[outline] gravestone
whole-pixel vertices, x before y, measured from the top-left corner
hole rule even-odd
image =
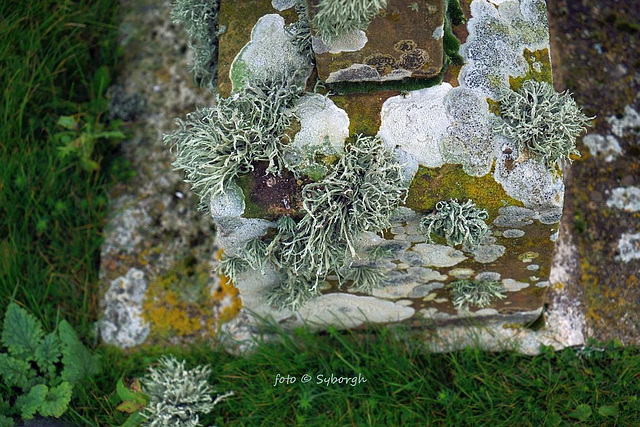
[[[294,1],[249,0],[241,2],[222,0],[219,7],[218,94],[232,104],[253,80],[292,80],[307,90],[290,108],[293,117],[286,132],[290,145],[303,155],[286,160],[307,175],[304,179],[283,169],[280,174],[269,174],[267,162],[257,162],[230,182],[223,195],[207,199],[208,214],[196,211],[188,186],[177,184],[173,172],[170,186],[159,177],[154,179],[173,193],[163,207],[189,200],[174,221],[185,220],[184,227],[197,226],[188,233],[190,240],[168,250],[139,242],[131,232],[112,233],[102,253],[105,315],[101,333],[106,342],[126,347],[148,342],[179,342],[210,335],[242,306],[239,315],[221,327],[239,342],[251,336],[260,317],[272,318],[289,328],[306,322],[322,330],[330,325],[354,328],[367,323],[400,323],[421,332],[433,350],[447,350],[481,339],[493,350],[519,342],[524,352],[536,352],[540,343],[559,346],[580,343],[560,321],[535,331],[523,327],[541,318],[549,283],[555,241],[558,237],[564,190],[560,171],[553,172],[521,151],[495,129],[500,93],[504,89],[518,90],[526,80],[551,82],[546,4],[542,0],[462,2],[461,16],[452,1],[405,2],[392,0],[373,18],[360,39],[361,49],[337,52],[318,40],[314,27],[307,36],[301,29],[304,17]],[[327,274],[319,284],[320,295],[294,310],[268,301],[268,294],[284,280],[273,264],[240,272],[233,278],[214,272],[221,260],[238,255],[245,243],[258,238],[270,244],[279,219],[286,215],[298,219],[305,214],[303,191],[314,180],[321,180],[359,136],[376,138],[397,160],[406,189],[402,203],[390,216],[391,225],[380,233],[363,231],[353,246],[352,262],[374,267],[384,275],[381,285],[365,292],[353,289],[339,271]],[[439,201],[470,201],[486,213],[485,221],[490,230],[477,245],[451,244],[443,238],[425,233],[420,221],[436,211]],[[498,282],[504,297],[483,308],[454,305],[450,285],[459,280]],[[110,222],[114,228],[128,221],[138,229],[156,226],[159,213],[153,210],[148,193],[128,196],[129,206],[118,210]],[[375,55],[394,58],[373,67],[380,77],[341,72],[360,67]],[[181,84],[173,75],[181,64],[173,63],[156,71],[171,84]],[[416,51],[423,54],[421,66],[393,68]],[[295,38],[309,36],[315,52],[305,52]],[[307,20],[313,20],[316,3],[309,0]],[[189,104],[207,105],[207,98],[195,96]],[[377,260],[367,258],[375,251],[386,254]],[[136,211],[136,199],[149,201]],[[217,229],[213,242],[211,216]],[[152,281],[157,295],[149,295]],[[162,227],[151,238],[160,238]]]

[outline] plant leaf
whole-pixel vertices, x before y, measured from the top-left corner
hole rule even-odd
[[[63,356],[62,360],[64,367],[61,375],[64,380],[72,384],[78,383],[88,377],[98,374],[101,370],[99,357],[91,354],[78,338],[72,326],[64,320],[58,325],[60,339],[63,344],[62,352]]]
[[[57,124],[62,127],[69,130],[77,130],[77,120],[72,116],[61,116],[58,120]]]
[[[586,404],[579,404],[573,412],[569,413],[568,416],[575,418],[581,421],[587,421],[590,417],[592,414],[592,410],[590,406]]]
[[[145,393],[138,391],[133,391],[125,386],[122,376],[118,381],[116,390],[118,395],[124,403],[125,402],[130,401],[140,405],[140,409],[145,406],[149,402],[149,397]]]
[[[26,420],[33,419],[35,414],[44,402],[48,391],[47,385],[40,384],[33,387],[29,390],[28,394],[19,396],[16,400],[16,407],[21,413],[22,418]]]
[[[146,418],[141,415],[141,412],[137,411],[136,411],[129,416],[125,422],[121,427],[136,427],[140,425]]]
[[[35,355],[35,359],[41,371],[53,375],[55,372],[55,365],[59,360],[62,354],[61,351],[61,342],[55,333],[51,333],[46,335],[36,350]]]
[[[0,427],[14,427],[14,421],[10,418],[3,415],[0,415]]]
[[[7,386],[17,386],[24,389],[28,387],[29,379],[35,375],[35,371],[30,368],[29,362],[19,359],[14,358],[5,353],[0,353],[0,377],[2,377]]]
[[[144,408],[144,405],[140,405],[134,401],[130,400],[127,400],[118,405],[116,409],[121,412],[132,413],[133,413],[140,410]]]
[[[52,416],[58,418],[66,411],[69,403],[70,402],[73,389],[71,384],[67,382],[62,382],[60,385],[50,388],[38,412],[43,416]]]
[[[4,346],[8,348],[10,354],[15,357],[24,361],[32,360],[36,350],[44,333],[40,323],[35,317],[13,302],[8,307],[5,315],[3,328],[2,339]]]
[[[601,406],[598,411],[598,412],[601,416],[610,417],[608,416],[615,417],[619,415],[619,411],[617,407],[618,406],[608,406],[604,405],[606,406]]]

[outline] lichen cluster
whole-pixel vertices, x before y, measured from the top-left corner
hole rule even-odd
[[[321,181],[307,183],[302,190],[304,216],[297,222],[289,217],[281,217],[277,223],[277,231],[270,241],[254,239],[246,243],[239,251],[237,256],[226,258],[221,264],[221,272],[229,277],[237,275],[248,268],[265,269],[267,260],[279,270],[283,277],[282,284],[273,291],[269,299],[275,307],[297,309],[307,300],[318,294],[318,285],[332,272],[341,280],[351,280],[356,290],[365,291],[372,289],[381,281],[381,274],[374,269],[363,266],[350,266],[358,257],[358,238],[363,231],[380,232],[390,226],[389,219],[392,212],[406,196],[406,189],[401,172],[401,167],[392,153],[377,138],[357,135],[353,143],[346,146],[344,154]]]
[[[556,171],[562,159],[570,159],[571,154],[580,155],[575,145],[576,138],[589,126],[590,118],[584,115],[568,92],[556,93],[550,83],[527,80],[518,91],[504,90],[500,100],[500,115],[502,119],[496,126],[496,131],[515,141],[520,150],[525,150],[544,164],[550,172]]]
[[[312,22],[313,27],[318,36],[326,43],[330,44],[337,39],[346,34],[354,31],[367,29],[371,21],[378,13],[382,9],[386,8],[387,4],[387,0],[321,0],[317,7]]]
[[[219,396],[214,400],[210,394],[214,391],[207,381],[212,371],[208,366],[199,366],[191,370],[185,369],[185,361],[179,362],[174,357],[162,357],[159,361],[159,368],[149,368],[149,374],[140,381],[144,390],[149,396],[149,402],[141,415],[146,419],[145,426],[196,426],[200,425],[198,413],[209,414],[217,403],[234,393],[229,392]]]
[[[189,46],[193,50],[194,56],[190,71],[194,73],[194,77],[201,87],[215,88],[217,73],[218,18],[219,0],[174,0],[171,16],[174,23],[184,25],[189,37]]]
[[[299,97],[302,89],[294,85],[287,80],[277,82],[263,81],[249,82],[238,92],[227,98],[217,97],[215,106],[203,108],[187,115],[186,121],[176,119],[180,129],[164,136],[164,142],[172,145],[176,152],[176,159],[173,165],[176,169],[186,171],[186,182],[191,183],[193,191],[201,197],[201,209],[208,210],[212,198],[224,194],[235,178],[253,170],[253,163],[259,161],[268,161],[267,173],[278,174],[284,167],[283,150],[288,137],[285,133],[289,126],[293,115],[290,110],[294,103]]]
[[[488,217],[488,212],[483,209],[476,208],[475,204],[470,199],[460,205],[456,199],[452,199],[448,201],[439,201],[436,205],[435,210],[422,218],[421,223],[421,228],[431,243],[432,241],[431,234],[435,233],[446,239],[448,245],[453,246],[461,244],[465,244],[471,249],[477,247],[485,236],[490,232],[489,226],[485,222]]]
[[[473,280],[462,279],[452,282],[450,285],[453,295],[453,303],[456,308],[466,308],[470,305],[482,308],[489,306],[493,300],[507,298],[502,294],[503,288],[500,282],[492,280]]]
[[[307,57],[310,62],[314,62],[314,54],[311,45],[312,42],[310,25],[307,8],[306,0],[296,0],[295,9],[298,17],[297,21],[287,26],[285,30],[291,38],[291,43],[297,47],[299,53]]]

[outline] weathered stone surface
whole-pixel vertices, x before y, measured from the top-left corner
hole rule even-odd
[[[428,78],[436,76],[441,70],[443,63],[443,37],[445,2],[441,0],[431,0],[419,2],[408,0],[388,0],[387,7],[374,18],[367,29],[348,34],[328,44],[319,37],[312,25],[313,43],[319,78],[326,83],[352,81],[374,81],[397,80],[407,77],[420,78]],[[319,0],[308,1],[311,19],[313,19]]]
[[[213,95],[196,87],[188,70],[187,35],[171,23],[169,2],[162,0],[123,1],[120,40],[125,53],[120,77],[110,103],[115,115],[129,121],[124,126],[132,136],[121,144],[121,157],[130,163],[136,178],[113,185],[110,194],[110,209],[105,226],[105,236],[101,251],[100,279],[102,284],[102,305],[104,313],[100,328],[104,342],[128,348],[143,343],[176,343],[214,334],[219,317],[228,316],[227,308],[239,304],[231,288],[221,286],[220,279],[210,274],[216,253],[213,220],[197,211],[197,201],[180,174],[171,170],[172,154],[162,142],[162,134],[173,129],[175,118],[213,102]],[[136,98],[135,111],[131,111],[133,93]]]

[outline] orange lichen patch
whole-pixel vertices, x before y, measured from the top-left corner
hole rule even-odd
[[[230,304],[225,305],[221,310],[218,316],[218,323],[224,323],[234,318],[242,307],[242,301],[239,295],[239,290],[234,285],[231,279],[224,275],[219,275],[219,286],[212,294],[212,299],[221,304],[226,298],[230,299]],[[224,251],[221,248],[216,254],[216,259],[220,260]]]
[[[161,339],[177,336],[183,338],[205,337],[213,334],[216,330],[211,327],[214,323],[218,309],[219,302],[212,298],[210,290],[210,266],[208,262],[197,263],[193,257],[187,257],[179,262],[168,272],[150,283],[143,304],[143,317],[150,325],[152,338]]]
[[[223,307],[220,312],[218,319],[218,323],[224,323],[234,318],[242,307],[242,301],[239,295],[239,290],[234,285],[230,278],[221,274],[219,287],[213,293],[212,298],[216,301],[223,302],[227,297],[231,300],[230,304]]]

